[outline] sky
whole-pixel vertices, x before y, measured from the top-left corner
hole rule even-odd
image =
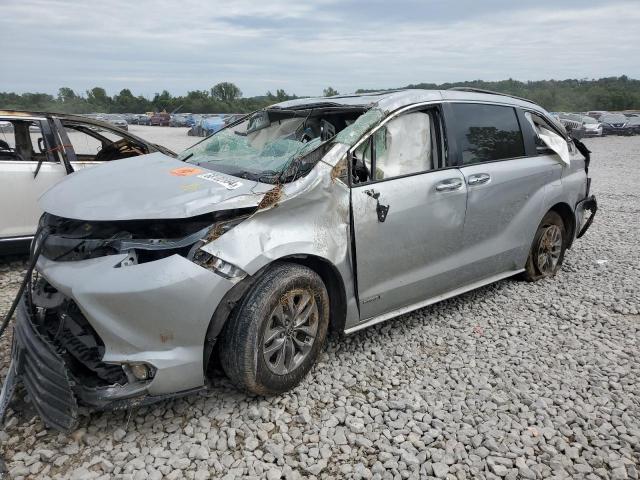
[[[640,79],[640,0],[377,0],[361,1],[339,0],[196,0],[0,0],[0,44],[2,48],[0,91],[56,93],[59,87],[69,87],[80,93],[99,85],[112,95],[125,87],[148,97],[165,89],[177,96],[192,90],[205,90],[224,80],[237,84],[246,96],[256,96],[281,88],[292,95],[320,95],[328,85],[345,94],[360,88],[393,88],[421,82],[437,83],[470,80],[595,78],[624,75]]]

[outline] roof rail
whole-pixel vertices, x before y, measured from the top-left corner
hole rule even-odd
[[[449,90],[471,92],[478,93],[504,96],[535,104],[537,103],[529,99],[517,96],[490,90],[483,89],[471,87],[453,87],[448,89]]]

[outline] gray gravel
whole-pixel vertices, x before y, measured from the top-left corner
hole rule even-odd
[[[554,279],[531,284],[510,279],[421,310],[343,339],[331,338],[317,366],[294,392],[267,399],[236,393],[222,375],[214,379],[216,387],[209,393],[124,412],[95,414],[83,420],[81,428],[71,436],[47,432],[29,410],[12,414],[4,431],[0,431],[0,447],[15,478],[122,478],[130,479],[285,478],[409,478],[486,479],[586,478],[637,479],[640,468],[640,215],[640,138],[606,138],[586,140],[594,155],[592,174],[601,209],[590,232],[569,251],[562,272]],[[0,311],[5,312],[19,282],[24,259],[0,263]],[[0,374],[6,374],[9,344],[5,337],[0,342]]]

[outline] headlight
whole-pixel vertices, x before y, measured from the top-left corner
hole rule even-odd
[[[202,267],[213,271],[224,278],[234,281],[242,280],[247,274],[241,269],[232,264],[221,259],[202,250],[199,249],[194,253],[192,261]]]

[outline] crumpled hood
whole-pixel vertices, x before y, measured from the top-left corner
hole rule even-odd
[[[92,221],[186,218],[215,211],[257,206],[266,192],[272,189],[273,185],[242,179],[179,161],[158,152],[147,155],[109,162],[97,167],[84,169],[70,175],[44,193],[38,201],[44,211],[61,217]]]

